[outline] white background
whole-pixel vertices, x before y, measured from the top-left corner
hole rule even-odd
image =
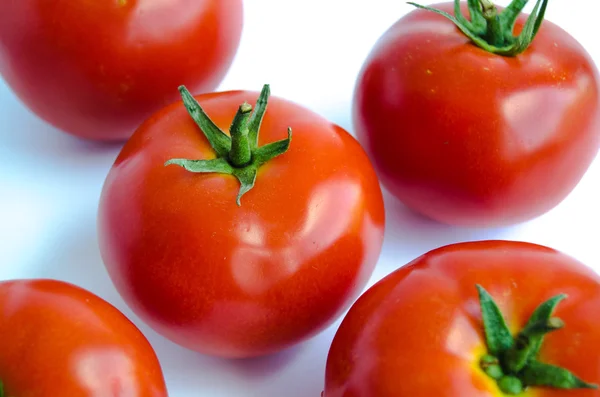
[[[323,375],[328,347],[339,321],[326,331],[300,346],[274,356],[246,361],[228,361],[206,357],[183,349],[157,335],[132,314],[117,294],[105,272],[96,243],[95,220],[98,199],[104,178],[119,150],[118,146],[109,146],[79,141],[48,126],[27,112],[0,79],[0,279],[46,277],[68,280],[90,290],[112,303],[134,321],[151,341],[161,361],[171,397],[319,397],[323,386]],[[247,0],[245,7],[245,27],[238,55],[220,89],[260,89],[264,83],[270,83],[273,94],[299,102],[351,131],[350,108],[355,78],[372,45],[389,26],[412,8],[400,0],[303,0],[299,1]],[[531,222],[508,228],[486,230],[458,229],[434,223],[416,216],[386,196],[387,228],[382,255],[371,283],[426,251],[451,242],[496,238],[536,242],[564,251],[600,271],[600,191],[597,187],[600,179],[600,160],[596,160],[583,180],[565,201],[549,213]],[[546,16],[576,37],[600,65],[597,14],[600,10],[598,0],[551,1]],[[503,6],[509,1],[497,1]]]

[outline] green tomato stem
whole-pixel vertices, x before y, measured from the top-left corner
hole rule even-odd
[[[249,131],[247,126],[247,122],[250,116],[253,107],[247,103],[243,103],[238,109],[230,128],[231,144],[231,150],[228,156],[230,162],[232,166],[238,168],[246,166],[250,163],[252,156],[251,147],[249,137]]]
[[[487,42],[493,46],[497,47],[501,47],[505,45],[505,35],[503,29],[503,25],[500,20],[496,6],[489,0],[479,0],[481,7],[483,16],[487,23],[487,27],[485,35]]]
[[[486,16],[497,15],[497,10],[494,4],[491,0],[479,0],[479,3],[482,10],[484,16]]]
[[[468,37],[474,44],[486,51],[494,54],[513,57],[522,53],[530,46],[538,32],[544,18],[548,0],[536,0],[536,4],[532,12],[529,16],[521,33],[517,36],[513,36],[514,23],[529,0],[514,0],[500,13],[491,0],[468,0],[467,4],[471,18],[469,20],[463,15],[459,0],[454,0],[454,16],[444,11],[410,2],[407,4],[436,13],[452,21],[464,35]]]
[[[184,105],[190,115],[215,151],[217,158],[208,160],[176,158],[168,160],[164,166],[177,165],[190,172],[197,173],[216,173],[234,176],[241,183],[236,200],[237,205],[241,206],[241,197],[254,187],[259,169],[262,165],[287,152],[291,143],[292,131],[288,126],[288,134],[287,138],[263,146],[258,148],[258,133],[265,113],[270,92],[269,85],[264,85],[253,113],[251,104],[245,103],[240,106],[230,126],[230,137],[226,134],[212,121],[189,91],[183,85],[179,88]]]

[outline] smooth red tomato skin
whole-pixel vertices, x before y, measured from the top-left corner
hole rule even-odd
[[[285,138],[288,125],[294,130],[290,150],[260,168],[255,188],[243,196],[239,208],[235,200],[239,187],[238,181],[231,176],[191,173],[177,166],[162,166],[170,158],[209,159],[216,155],[181,103],[169,106],[152,117],[135,132],[117,159],[106,180],[99,206],[99,241],[104,262],[119,291],[137,314],[163,335],[188,348],[212,355],[231,357],[258,356],[278,351],[310,337],[326,327],[348,307],[368,281],[380,253],[384,228],[384,211],[381,190],[373,168],[358,142],[345,131],[299,105],[271,96],[259,136],[260,145]],[[234,91],[201,96],[197,98],[212,120],[227,132],[237,108],[245,101],[254,105],[258,92]]]
[[[130,396],[143,397],[167,397],[167,391],[159,362],[150,344],[138,329],[117,309],[91,292],[71,284],[56,280],[32,279],[4,281],[0,283],[0,376],[6,396],[19,396],[120,397]]]
[[[488,53],[474,45],[447,19],[432,12],[417,9],[401,19],[382,36],[369,55],[357,80],[353,105],[353,116],[357,137],[367,151],[385,187],[408,207],[440,222],[468,226],[489,226],[513,224],[534,218],[548,211],[564,199],[578,183],[597,153],[600,142],[600,114],[598,73],[590,57],[575,39],[549,21],[545,21],[530,48],[516,57],[503,57]],[[444,3],[433,6],[451,12],[452,4]],[[522,17],[516,31],[522,26]]]
[[[194,93],[209,92],[216,88],[231,65],[240,41],[243,19],[242,0],[175,0],[171,1],[137,0],[88,1],[0,0],[0,73],[22,102],[40,117],[61,130],[80,137],[106,141],[125,140],[153,112],[178,99],[177,86],[184,84]]]
[[[528,243],[509,241],[483,241],[454,244],[430,251],[382,279],[361,296],[348,312],[335,336],[328,356],[324,397],[499,397],[504,395],[479,367],[477,362],[486,350],[476,284],[481,284],[496,300],[513,332],[522,328],[537,306],[551,297],[563,293],[569,297],[558,305],[555,315],[565,321],[566,327],[545,337],[540,357],[542,361],[569,369],[580,377],[592,383],[600,383],[600,321],[597,314],[600,310],[600,277],[590,269],[569,256],[549,248]],[[533,387],[521,395],[525,397],[599,397],[600,390],[561,390]]]

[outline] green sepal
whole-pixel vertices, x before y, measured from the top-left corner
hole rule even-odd
[[[530,0],[513,0],[504,10],[502,13],[502,17],[501,19],[505,32],[512,36],[514,29],[515,24],[518,17],[525,7]]]
[[[551,317],[558,304],[567,297],[565,294],[560,294],[549,299],[538,306],[529,319],[525,326],[516,337],[513,347],[506,352],[504,358],[505,366],[511,371],[516,373],[522,370],[530,360],[535,359],[539,353],[544,337],[547,333],[555,331],[565,326],[561,319]]]
[[[292,139],[292,130],[289,126],[286,134],[288,134],[287,138],[263,146],[256,149],[254,153],[254,158],[258,165],[261,165],[278,156],[285,153],[289,149]]]
[[[433,8],[428,6],[424,6],[413,2],[408,2],[408,4],[412,5],[418,8],[430,11],[436,13],[445,17],[451,21],[470,39],[476,44],[481,47],[485,49],[490,46],[486,43],[484,39],[480,37],[474,32],[466,25],[462,23],[454,16],[444,11]]]
[[[597,389],[598,385],[585,382],[566,369],[537,361],[538,360],[531,360],[522,372],[522,379],[525,385],[530,386],[537,386],[550,387],[560,389]]]
[[[467,0],[468,7],[470,16],[470,22],[474,32],[479,36],[483,35],[485,33],[486,25],[486,21],[482,13],[482,9],[479,0]],[[460,5],[459,8],[460,11]]]
[[[209,117],[185,86],[180,86],[179,88],[185,108],[187,109],[188,113],[202,131],[213,149],[216,153],[218,157],[227,157],[231,149],[231,138],[222,131]]]
[[[469,29],[469,31],[473,31],[473,24],[468,20],[467,20],[462,11],[461,7],[460,2],[454,2],[454,17],[456,18],[457,22]],[[414,6],[419,7],[417,4],[413,3],[408,3]]]
[[[250,144],[252,149],[256,149],[258,146],[258,132],[260,129],[268,104],[268,99],[270,95],[270,86],[265,83],[257,100],[255,110],[250,117],[248,122],[249,138]]]
[[[233,174],[236,177],[240,183],[240,188],[236,197],[236,203],[239,207],[241,204],[241,200],[242,196],[253,188],[255,184],[257,176],[258,170],[257,166],[243,168],[237,169],[236,168]]]
[[[513,45],[513,50],[515,54],[523,53],[529,46],[536,35],[543,20],[548,0],[538,0],[532,12],[528,18],[523,28],[521,33],[517,36]],[[542,4],[542,8],[540,12],[540,4]]]
[[[512,335],[498,306],[490,295],[481,285],[477,285],[484,329],[488,351],[492,356],[500,356],[513,346],[514,340]]]
[[[503,360],[508,370],[514,373],[521,371],[528,363],[532,359],[536,357],[538,352],[536,348],[540,349],[537,344],[546,334],[560,329],[565,326],[563,321],[557,318],[551,318],[535,322],[529,322],[523,330],[516,336],[514,346],[506,352]]]
[[[216,173],[233,175],[233,171],[234,169],[225,158],[219,158],[208,160],[193,160],[176,158],[168,160],[165,164],[165,166],[171,165],[171,164],[180,166],[189,172],[198,173]]]
[[[567,294],[560,294],[549,299],[538,306],[529,319],[525,327],[525,328],[532,327],[537,323],[549,321],[557,306],[560,302],[567,298]],[[542,334],[530,337],[530,342],[533,350],[531,351],[532,357],[537,357],[543,342],[544,334]]]

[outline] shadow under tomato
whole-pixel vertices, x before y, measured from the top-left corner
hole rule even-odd
[[[311,388],[319,391],[309,395],[319,395],[324,367],[325,355],[332,336],[325,333],[309,341],[276,354],[257,358],[232,360],[207,356],[186,349],[166,339],[154,331],[133,313],[122,299],[112,283],[103,264],[97,243],[96,224],[96,206],[87,202],[73,212],[78,213],[57,227],[57,231],[51,238],[46,247],[47,254],[43,260],[29,266],[37,278],[51,278],[67,281],[87,289],[101,297],[116,307],[137,326],[150,342],[159,358],[170,391],[183,396],[203,394],[217,397],[242,395],[247,396],[274,397],[284,395],[291,397],[304,397]],[[313,352],[306,348],[316,340],[324,346]],[[314,364],[320,361],[323,365]]]
[[[496,239],[509,239],[511,235],[516,235],[515,231],[520,225],[492,228],[458,227],[440,223],[415,212],[408,208],[384,189],[383,191],[386,208],[386,230],[382,253],[382,260],[378,266],[385,266],[391,271],[402,266],[410,261],[431,250],[442,246],[459,242]]]
[[[75,284],[96,294],[116,307],[137,326],[150,342],[159,358],[166,378],[177,387],[177,383],[184,379],[187,385],[190,379],[197,379],[196,389],[201,389],[204,378],[198,376],[198,368],[208,366],[205,362],[210,359],[176,345],[155,332],[135,315],[122,299],[112,283],[103,264],[97,244],[95,206],[89,206],[86,211],[73,218],[66,224],[53,236],[53,240],[48,246],[48,251],[52,251],[52,255],[45,258],[44,262],[36,266],[35,277],[59,279]]]
[[[0,152],[4,161],[17,162],[38,163],[41,167],[58,165],[78,169],[90,169],[112,161],[122,146],[124,142],[103,143],[79,138],[60,131],[39,118],[25,107],[10,91],[6,85],[0,80],[0,103],[2,107],[0,113]]]
[[[227,367],[238,375],[252,379],[253,378],[263,378],[274,374],[280,371],[297,357],[303,348],[302,345],[296,345],[285,350],[268,355],[258,357],[233,360],[225,360]]]
[[[235,362],[231,362],[227,369],[240,376],[243,383],[248,385],[245,393],[236,395],[244,395],[244,397],[304,397],[311,396],[318,397],[323,389],[327,353],[335,331],[339,325],[339,321],[328,329],[305,342],[285,351],[269,356],[256,359],[242,360]]]

